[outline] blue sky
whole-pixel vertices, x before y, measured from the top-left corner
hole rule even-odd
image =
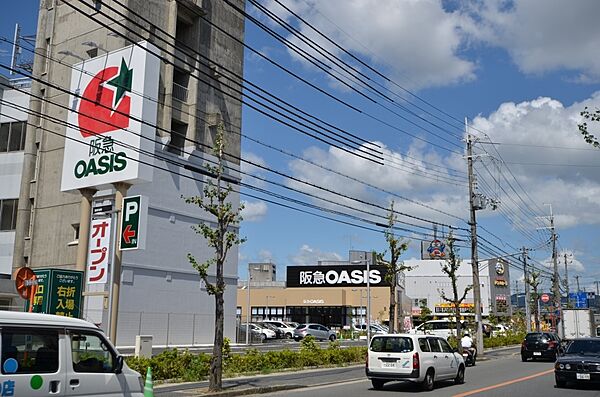
[[[385,166],[378,166],[332,148],[268,119],[245,106],[242,127],[244,135],[338,172],[334,174],[246,139],[242,139],[243,158],[360,201],[345,199],[245,164],[245,171],[297,189],[379,215],[386,213],[365,203],[386,207],[393,196],[398,210],[429,220],[466,229],[468,214],[466,187],[449,183],[449,169],[466,170],[461,122],[466,116],[476,129],[471,131],[483,142],[489,139],[502,145],[476,144],[475,152],[482,155],[475,164],[480,192],[501,202],[498,211],[478,211],[478,220],[493,236],[482,230],[481,235],[508,254],[523,246],[535,249],[531,258],[543,263],[551,256],[548,247],[540,247],[548,236],[541,230],[551,203],[556,220],[560,251],[570,253],[570,285],[574,286],[573,275],[580,274],[582,286],[589,288],[600,275],[596,245],[600,220],[600,179],[597,172],[600,153],[583,143],[577,131],[578,114],[584,106],[597,107],[600,102],[600,28],[594,19],[600,14],[600,3],[593,0],[568,1],[487,1],[483,3],[449,1],[358,0],[350,1],[285,0],[285,4],[343,47],[392,80],[428,102],[421,102],[380,78],[320,38],[272,0],[260,0],[263,5],[373,79],[396,101],[442,129],[413,117],[383,99],[377,101],[414,122],[416,126],[341,85],[266,35],[258,26],[246,22],[246,43],[364,113],[354,112],[277,69],[250,52],[246,52],[244,77],[305,111],[371,142],[377,142],[386,153]],[[348,250],[385,250],[383,234],[301,213],[243,195],[247,207],[241,233],[249,240],[240,248],[239,275],[245,279],[248,262],[271,260],[279,266],[282,277],[286,265],[315,263],[319,260],[346,259]],[[25,0],[4,5],[0,34],[11,39],[15,22],[21,23],[25,34],[34,34],[37,17],[37,1]],[[247,183],[329,209],[365,217],[369,216],[246,177]],[[296,40],[250,4],[246,7],[251,14],[290,40]],[[420,235],[405,233],[412,240],[405,258],[419,257]],[[422,142],[374,120],[370,115],[429,142]],[[359,221],[329,214],[333,218],[365,226]],[[416,163],[425,174],[405,171]],[[9,63],[9,54],[0,53],[1,63]],[[428,208],[435,208],[459,217],[453,218]],[[401,216],[399,220],[430,226]],[[415,108],[414,103],[443,120]],[[374,189],[354,180],[380,187]],[[440,228],[439,234],[448,233],[448,228]],[[467,257],[469,249],[463,248],[461,254]],[[454,117],[449,118],[429,104]],[[434,174],[444,181],[429,179]]]

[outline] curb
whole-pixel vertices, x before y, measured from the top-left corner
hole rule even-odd
[[[206,397],[230,397],[247,395],[258,394],[262,394],[280,391],[285,391],[305,388],[308,386],[302,385],[275,385],[271,386],[266,386],[262,387],[248,388],[232,390],[225,390],[220,392],[202,393],[197,394]]]

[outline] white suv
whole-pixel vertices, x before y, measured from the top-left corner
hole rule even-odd
[[[423,390],[432,390],[435,381],[446,380],[453,380],[458,384],[464,383],[465,364],[462,356],[452,349],[446,340],[440,337],[424,335],[404,334],[375,335],[370,342],[366,365],[366,375],[371,381],[374,389],[378,390],[382,388],[385,383],[391,381],[408,381],[422,384]]]

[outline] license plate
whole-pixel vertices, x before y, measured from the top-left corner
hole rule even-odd
[[[533,355],[536,356],[540,356],[543,354],[540,352],[533,352]]]
[[[577,373],[576,375],[576,379],[579,380],[590,380],[590,374],[583,373]]]
[[[394,362],[383,362],[382,364],[382,368],[396,368],[396,363]]]

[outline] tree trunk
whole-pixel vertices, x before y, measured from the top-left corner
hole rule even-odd
[[[395,326],[396,322],[395,315],[396,306],[395,297],[395,283],[392,283],[392,286],[390,286],[390,294],[389,315],[389,333],[391,334],[395,333],[396,328]]]
[[[218,291],[215,295],[215,331],[213,348],[213,352],[211,360],[209,380],[209,391],[222,391],[222,366],[223,360],[222,353],[222,349],[224,338],[223,334],[224,330],[224,294],[222,291]]]
[[[460,304],[455,302],[454,307],[455,311],[456,323],[456,336],[458,349],[461,354],[462,354],[462,346],[460,342],[461,338],[461,332],[460,311]]]

